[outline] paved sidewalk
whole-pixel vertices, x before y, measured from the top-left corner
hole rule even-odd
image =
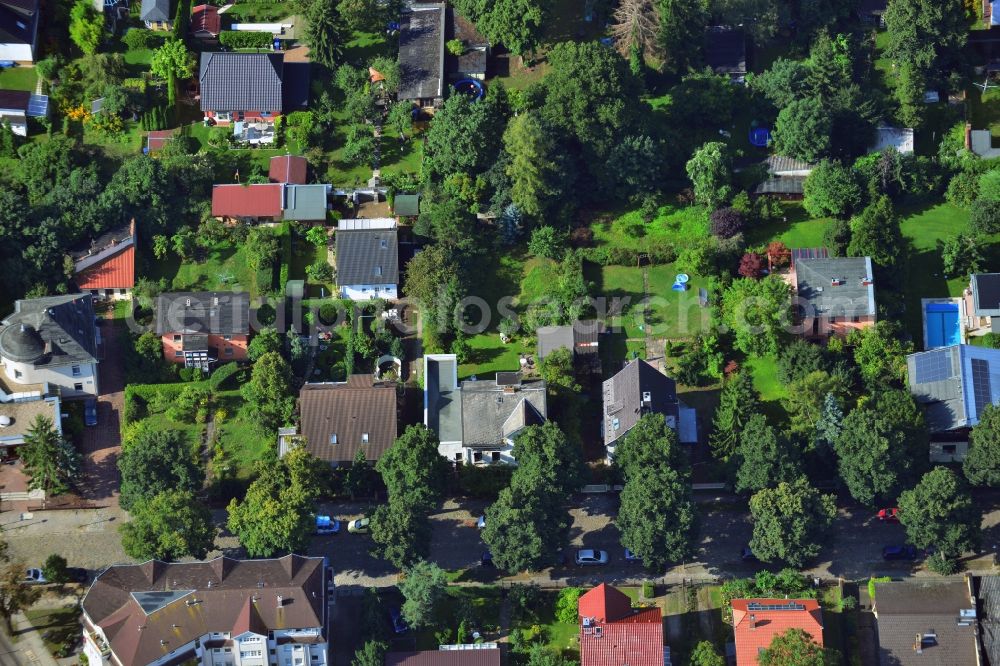
[[[18,664],[29,666],[59,666],[59,662],[48,652],[40,635],[32,626],[24,614],[20,612],[14,615],[13,621],[16,635],[16,642],[10,643],[10,647],[2,650],[4,652],[13,651],[8,656],[12,656]],[[0,657],[0,664],[11,663],[6,659]],[[4,647],[8,640],[0,641],[0,647]]]

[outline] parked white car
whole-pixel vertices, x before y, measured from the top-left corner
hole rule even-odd
[[[575,558],[575,563],[579,566],[606,565],[608,561],[608,554],[606,551],[587,549],[577,551]]]

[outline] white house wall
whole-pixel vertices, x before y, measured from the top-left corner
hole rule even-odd
[[[6,377],[15,384],[39,384],[46,383],[60,388],[63,397],[81,397],[89,395],[98,395],[99,390],[96,363],[79,363],[80,374],[73,376],[71,365],[54,367],[35,368],[29,363],[16,363],[4,358],[5,373]],[[74,387],[77,383],[82,384],[82,390],[77,391]]]
[[[20,43],[0,43],[0,60],[10,60],[21,63],[29,63],[33,62],[33,53],[31,45]]]
[[[390,285],[345,285],[340,287],[341,298],[345,298],[355,301],[365,301],[374,299],[397,300],[397,285],[394,284]]]

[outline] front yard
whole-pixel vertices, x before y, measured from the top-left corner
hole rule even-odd
[[[23,91],[35,92],[37,83],[37,74],[34,67],[16,66],[11,68],[0,69],[0,89],[5,89]]]

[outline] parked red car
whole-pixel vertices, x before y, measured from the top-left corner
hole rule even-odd
[[[898,512],[899,512],[898,508],[893,507],[891,508],[883,508],[878,511],[877,516],[880,521],[899,523]]]

